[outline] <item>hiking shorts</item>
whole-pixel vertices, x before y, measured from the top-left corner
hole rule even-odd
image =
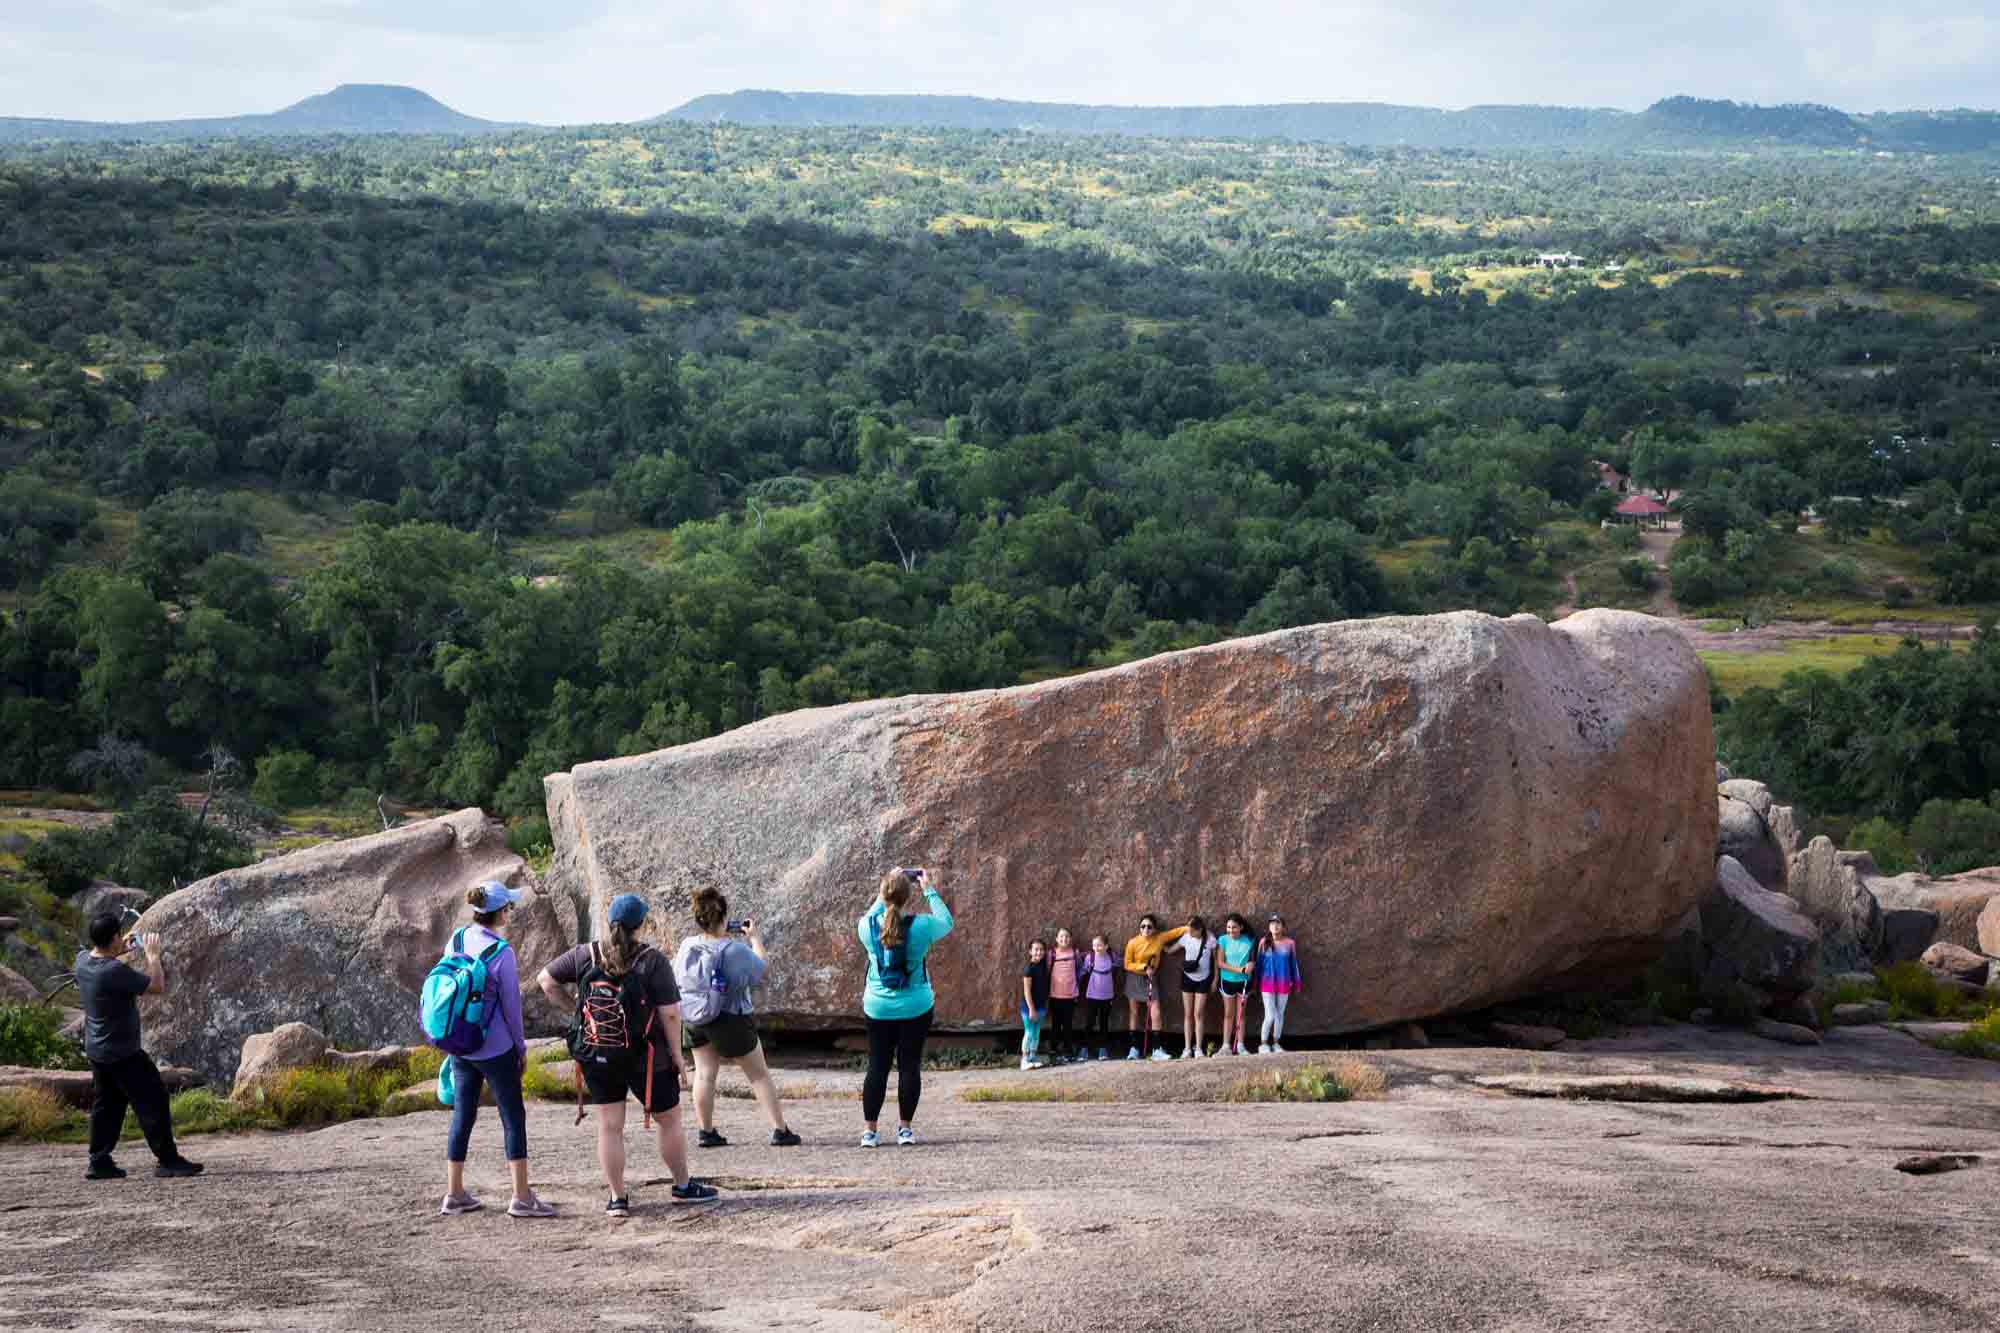
[[[1124,992],[1127,999],[1138,1002],[1147,1002],[1155,999],[1155,992],[1152,980],[1142,972],[1128,972],[1125,977]]]
[[[746,1014],[722,1014],[709,1024],[689,1025],[685,1028],[690,1049],[713,1045],[718,1055],[726,1059],[742,1059],[758,1049],[760,1039],[753,1018]]]
[[[1214,977],[1213,972],[1198,979],[1190,976],[1183,971],[1180,990],[1185,994],[1198,994],[1205,995],[1211,993]]]
[[[629,1095],[646,1103],[646,1062],[642,1054],[638,1059],[616,1065],[588,1063],[582,1065],[585,1103],[593,1106],[619,1104]],[[680,1091],[676,1066],[667,1051],[658,1048],[654,1054],[651,1109],[656,1114],[678,1106]]]
[[[1246,994],[1249,980],[1247,977],[1234,979],[1223,977],[1218,982],[1220,993],[1227,997],[1239,997]]]

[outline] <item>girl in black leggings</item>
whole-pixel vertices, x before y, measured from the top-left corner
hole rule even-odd
[[[863,1086],[864,1131],[860,1146],[871,1149],[880,1146],[878,1115],[886,1096],[888,1075],[892,1059],[898,1070],[898,1146],[916,1145],[912,1122],[920,1099],[923,1049],[934,1014],[935,1000],[925,959],[933,945],[952,930],[953,916],[924,870],[898,868],[883,876],[876,900],[857,922],[857,934],[867,957],[868,976],[864,994],[864,1018],[869,1038],[869,1065]],[[928,913],[907,915],[904,910],[921,889]]]

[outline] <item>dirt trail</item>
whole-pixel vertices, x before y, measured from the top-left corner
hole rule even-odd
[[[1192,1095],[1301,1056],[1158,1066],[1110,1065],[927,1076],[919,1149],[858,1150],[853,1074],[785,1074],[828,1093],[790,1106],[802,1149],[765,1148],[750,1103],[723,1100],[720,1123],[739,1145],[695,1154],[698,1171],[726,1187],[725,1202],[703,1209],[672,1208],[633,1127],[636,1213],[624,1224],[603,1218],[590,1134],[557,1105],[532,1109],[530,1148],[537,1188],[564,1210],[555,1222],[510,1222],[491,1111],[477,1130],[467,1180],[489,1209],[464,1218],[438,1218],[444,1113],[349,1124],[310,1134],[191,1140],[211,1173],[196,1182],[82,1182],[79,1147],[0,1146],[0,1324],[10,1328],[437,1329],[475,1310],[504,1327],[1050,1330],[1076,1322],[1083,1308],[1124,1329],[1768,1329],[1774,1308],[1797,1328],[1990,1329],[2000,1323],[2000,1248],[1990,1228],[1993,1174],[2000,1169],[2000,1066],[1946,1056],[1888,1029],[1845,1030],[1806,1050],[1676,1026],[1536,1056],[1488,1049],[1442,1049],[1370,1057],[1393,1075],[1387,1101],[1333,1105],[1245,1105],[1139,1100]],[[1751,1105],[1629,1105],[1517,1100],[1470,1087],[1471,1074],[1674,1072],[1792,1084],[1814,1099]],[[970,1085],[1031,1082],[1130,1099],[1107,1104],[969,1104],[954,1095]],[[1920,1149],[1982,1154],[1982,1168],[1926,1178],[1899,1175],[1892,1162]]]

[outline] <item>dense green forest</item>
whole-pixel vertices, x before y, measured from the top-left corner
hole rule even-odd
[[[1744,620],[1846,612],[1976,623],[2000,598],[2000,211],[1992,158],[1884,159],[1846,154],[1488,154],[994,133],[664,125],[463,139],[390,138],[25,147],[0,159],[0,787],[94,789],[115,798],[231,772],[267,807],[372,799],[480,804],[526,820],[541,810],[541,776],[583,760],[689,741],[781,710],[898,693],[1011,684],[1237,634],[1342,617],[1474,607],[1499,613],[1604,603]],[[1989,634],[1954,651],[1910,646],[1853,672],[1720,696],[1724,753],[1826,812],[1883,818],[1900,838],[1936,801],[1983,808],[2000,782],[2000,653]],[[1674,493],[1684,529],[1664,577],[1606,517],[1598,461]],[[1546,251],[1580,254],[1581,267],[1544,270]]]

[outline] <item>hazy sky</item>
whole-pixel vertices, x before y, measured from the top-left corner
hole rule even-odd
[[[1632,6],[1570,0],[1457,3],[1439,0],[1242,0],[1239,4],[1159,0],[212,0],[0,0],[0,114],[126,120],[271,111],[342,82],[411,83],[473,116],[552,123],[644,119],[700,94],[752,87],[818,91],[958,93],[1021,99],[1137,104],[1371,100],[1450,107],[1498,101],[1639,108],[1676,92],[1760,102],[1815,101],[1858,110],[2000,105],[2000,13],[1993,0],[1691,0]]]

